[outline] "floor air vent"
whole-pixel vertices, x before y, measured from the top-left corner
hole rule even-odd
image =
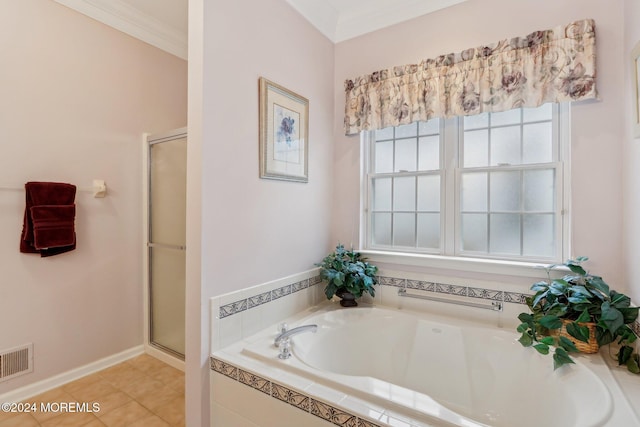
[[[28,373],[33,371],[33,344],[28,344],[0,352],[0,382]]]

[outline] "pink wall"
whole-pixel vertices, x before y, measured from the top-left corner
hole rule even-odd
[[[320,259],[328,245],[329,215],[331,195],[333,104],[333,44],[316,31],[308,22],[283,1],[275,0],[262,1],[241,0],[232,2],[216,2],[212,12],[205,13],[203,175],[203,257],[208,262],[203,267],[203,280],[213,296],[292,274],[311,267]],[[300,183],[260,179],[258,165],[258,80],[261,75],[309,99],[309,183]]]
[[[0,254],[2,277],[0,288],[0,324],[5,325],[0,336],[0,350],[33,341],[35,358],[35,372],[0,384],[0,394],[143,344],[141,231],[142,217],[142,134],[168,130],[186,125],[187,63],[49,0],[0,1],[0,15],[6,18],[0,28],[0,49],[3,64],[0,68],[0,124],[2,139],[0,146],[0,186],[21,187],[26,181],[35,180],[71,182],[80,187],[90,187],[93,178],[107,181],[109,192],[105,199],[94,199],[90,193],[77,194],[77,251],[50,258],[18,253],[18,245],[24,208],[24,191],[0,191]]]
[[[623,20],[622,1],[568,0],[560,2],[555,0],[470,0],[461,4],[336,45],[335,102],[336,106],[334,165],[335,172],[332,241],[357,242],[357,227],[359,180],[359,138],[345,137],[342,130],[344,98],[343,83],[345,79],[396,65],[414,63],[424,59],[481,45],[586,18],[596,19],[599,90],[601,100],[578,103],[572,107],[572,190],[573,254],[590,256],[589,267],[618,288],[625,289],[622,216],[622,174],[624,93],[622,60]]]
[[[625,73],[624,85],[625,101],[626,110],[624,128],[625,143],[624,148],[625,170],[624,179],[624,225],[626,270],[629,280],[634,279],[637,275],[638,259],[640,259],[640,223],[638,219],[640,214],[640,139],[633,138],[631,130],[635,111],[633,104],[633,86],[631,78],[631,59],[630,54],[635,45],[640,42],[640,3],[636,0],[624,0],[624,19],[625,25],[623,61],[621,65]],[[640,284],[635,283],[632,287],[631,294],[632,299],[636,304],[640,304]]]
[[[202,171],[202,283],[195,277],[188,284],[188,306],[201,310],[200,316],[189,316],[187,329],[189,333],[200,334],[200,340],[188,338],[187,381],[187,422],[191,425],[205,425],[207,418],[208,385],[207,357],[209,350],[208,331],[203,321],[210,316],[204,303],[211,297],[308,270],[323,257],[330,246],[330,210],[333,198],[332,189],[334,46],[283,0],[246,0],[205,2],[192,0],[189,7],[202,8],[204,22],[202,78],[200,83],[197,70],[190,70],[190,105],[204,108],[200,124],[190,119],[189,127],[201,128]],[[258,80],[261,75],[309,99],[309,183],[300,183],[260,179],[258,157]],[[189,48],[198,50],[201,40],[191,39]],[[188,175],[196,180],[197,171],[191,168]],[[191,19],[200,19],[192,13]]]

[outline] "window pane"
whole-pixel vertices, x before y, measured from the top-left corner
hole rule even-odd
[[[524,215],[523,245],[523,256],[553,257],[556,251],[555,246],[555,226],[554,215],[550,214],[542,215]]]
[[[393,201],[393,211],[415,211],[416,203],[416,177],[398,177],[394,178]]]
[[[393,215],[393,245],[400,246],[406,246],[415,247],[415,214],[411,213],[397,213]]]
[[[436,170],[440,169],[440,138],[437,134],[436,136],[424,137],[419,138],[418,170],[422,171],[431,170]]]
[[[478,115],[466,116],[464,118],[464,130],[473,129],[488,127],[488,121],[489,113],[483,113]]]
[[[417,246],[421,248],[438,249],[440,248],[440,215],[431,213],[427,214],[418,214],[417,225]]]
[[[387,140],[393,139],[393,134],[394,128],[392,127],[388,127],[383,129],[375,131],[375,139],[376,141]]]
[[[464,167],[480,167],[488,165],[488,130],[481,130],[477,131],[468,131],[464,132],[464,148],[463,152],[464,160]]]
[[[462,234],[462,250],[467,251],[472,251],[487,252],[487,214],[462,214],[461,222]]]
[[[536,108],[523,108],[523,121],[526,122],[546,120],[552,120],[553,111],[551,102]]]
[[[393,140],[388,142],[379,142],[375,143],[374,173],[389,173],[393,171]]]
[[[491,214],[490,221],[490,253],[496,253],[516,255],[520,255],[520,214]]]
[[[436,175],[431,175],[429,176],[422,176],[418,177],[418,202],[417,211],[440,211],[440,176]]]
[[[395,165],[394,172],[407,171],[416,171],[417,143],[416,139],[410,139],[406,140],[397,140],[395,144]]]
[[[520,126],[512,126],[510,127],[491,129],[491,165],[498,165],[502,164],[517,165],[521,164],[520,145]]]
[[[462,175],[461,196],[461,203],[462,211],[487,211],[487,173],[466,173]]]
[[[495,113],[491,113],[491,126],[496,126],[516,124],[520,123],[521,111],[520,109],[515,109],[513,110],[508,110],[503,112]]]
[[[416,136],[417,136],[417,123],[414,123],[406,125],[396,127],[395,136],[396,139],[401,138]]]
[[[503,172],[492,172],[490,175],[490,211],[520,211],[521,175],[520,171],[507,171]]]
[[[391,193],[392,178],[379,178],[374,180],[373,181],[373,200],[372,202],[373,210],[378,211],[391,211]]]
[[[391,245],[391,213],[372,213],[372,243],[375,245]]]
[[[531,124],[523,126],[523,147],[524,151],[523,156],[523,163],[527,164],[538,163],[554,162],[553,153],[552,122],[546,123]]]
[[[369,231],[368,242],[374,247],[386,250],[439,253],[448,256],[484,256],[496,259],[518,259],[534,262],[555,262],[563,242],[555,240],[562,234],[559,199],[562,189],[557,187],[561,181],[563,135],[557,133],[559,114],[552,103],[536,108],[520,108],[498,113],[488,113],[452,119],[436,119],[371,132],[369,161],[364,164],[369,193],[363,196],[368,202],[365,213],[368,217]],[[444,242],[456,242],[450,253]]]
[[[555,170],[551,169],[545,170],[533,170],[524,172],[524,205],[525,211],[532,212],[548,212],[554,210],[555,190]]]
[[[426,135],[439,134],[440,130],[440,119],[431,119],[426,122],[419,122],[418,127],[419,125],[419,135]]]

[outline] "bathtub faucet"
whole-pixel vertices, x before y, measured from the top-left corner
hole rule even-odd
[[[310,324],[308,325],[304,325],[287,330],[282,330],[282,332],[275,338],[274,343],[275,347],[279,347],[282,341],[286,340],[292,336],[301,333],[309,331],[315,333],[317,330],[317,324]]]

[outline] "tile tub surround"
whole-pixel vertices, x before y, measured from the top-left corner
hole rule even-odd
[[[227,294],[211,298],[211,352],[215,351],[254,334],[263,329],[265,325],[276,324],[292,315],[315,305],[325,299],[318,267],[304,272]]]
[[[311,287],[321,282],[320,276],[314,276],[310,278],[301,280],[264,292],[221,305],[219,308],[218,318],[222,319],[276,300]]]
[[[276,332],[268,328],[260,333],[213,354],[211,359],[212,405],[222,411],[230,411],[247,418],[239,425],[266,427],[308,425],[366,426],[370,425],[416,427],[447,425],[437,421],[417,420],[391,403],[396,398],[385,398],[381,395],[371,400],[349,388],[343,389],[331,382],[332,374],[309,375],[300,360],[281,361],[276,358],[277,350],[271,346],[264,355],[256,358],[255,352],[263,339],[272,339]],[[625,397],[638,395],[625,390],[623,395],[612,374],[618,373],[632,380],[626,372],[607,367],[602,355],[581,355],[579,360],[588,366],[607,386],[615,403],[612,418],[601,427],[617,427],[623,425],[640,425],[630,400]],[[342,310],[335,301],[320,304],[286,320],[293,326],[305,321],[305,317],[327,310]],[[277,421],[299,419],[294,417],[307,417],[307,422],[277,424]],[[553,370],[549,360],[549,375],[558,375]],[[353,377],[357,383],[365,377]],[[321,403],[313,408],[313,401]],[[251,414],[247,413],[246,408],[252,408]]]
[[[267,379],[229,363],[211,356],[211,371],[229,378],[252,389],[265,394],[288,404],[293,408],[317,417],[338,426],[353,427],[382,427],[381,425],[352,413],[336,405],[319,400],[308,395],[303,392]]]
[[[290,374],[278,372],[274,377],[272,368],[266,370],[256,361],[236,352],[232,356],[228,351],[230,347],[242,349],[242,342],[251,342],[253,335],[267,327],[275,331],[275,325],[285,320],[294,322],[296,313],[315,309],[329,303],[323,293],[324,285],[319,276],[319,271],[315,269],[303,273],[212,299],[212,351],[211,368],[212,384],[223,380],[215,376],[225,377],[228,386],[243,390],[242,395],[253,401],[255,394],[260,393],[263,405],[269,408],[286,403],[292,420],[304,417],[303,425],[325,424],[368,427],[373,426],[399,425],[407,427],[416,427],[425,425],[408,420],[401,415],[364,402],[352,397],[329,392],[316,393],[318,385],[307,381],[293,380]],[[376,297],[363,296],[363,302],[400,309],[434,312],[439,311],[462,317],[476,318],[483,323],[501,328],[513,329],[518,321],[517,314],[527,310],[525,300],[527,287],[501,283],[427,275],[411,272],[382,270],[376,290]],[[447,298],[481,302],[501,301],[505,311],[497,312],[398,297],[397,292],[400,287],[415,293],[424,293]],[[629,388],[637,388],[636,377],[631,378],[624,372],[612,368],[628,396]],[[212,387],[212,405],[218,411],[242,418],[246,412],[241,410],[234,412],[222,402],[216,401],[216,394]],[[254,420],[246,425],[273,425],[259,417],[260,421]],[[613,398],[625,399],[619,391]],[[636,323],[633,328],[640,330],[640,324]],[[234,404],[227,400],[226,405]]]
[[[408,290],[414,290],[474,298],[487,300],[520,304],[526,304],[525,298],[531,294],[516,292],[511,292],[487,288],[483,288],[472,286],[465,286],[429,281],[410,279],[395,277],[379,276],[378,278],[380,285],[401,288]]]
[[[260,330],[262,325],[272,323],[325,300],[323,292],[324,286],[316,268],[299,274],[212,299],[212,307],[215,311],[213,326],[214,334],[212,352]],[[400,274],[394,270],[393,274],[378,276],[377,298],[373,298],[368,295],[363,296],[363,301],[393,307],[398,307],[398,298],[395,294],[397,288],[446,296],[463,299],[485,300],[490,303],[495,301],[503,303],[506,312],[503,317],[511,316],[510,321],[514,324],[518,323],[517,313],[527,311],[525,298],[532,294],[516,291],[517,285],[510,289],[495,289],[505,284],[487,283],[483,286],[478,284],[473,280],[466,279],[462,281],[444,277],[437,278],[442,280],[419,280],[415,274]],[[640,338],[640,319],[630,326]],[[466,310],[459,313],[474,313],[466,308],[449,307],[450,310]],[[421,305],[428,311],[428,307],[423,301],[410,306],[415,309]],[[288,303],[291,298],[297,298],[298,303],[292,308]],[[246,314],[240,327],[237,321],[237,315]],[[299,298],[301,291],[307,292],[306,296]],[[230,328],[229,318],[235,319]],[[254,314],[260,309],[264,313]],[[443,310],[442,303],[437,303]],[[285,310],[288,314],[280,315]],[[275,303],[281,303],[276,308]],[[286,304],[284,310],[282,302]]]

